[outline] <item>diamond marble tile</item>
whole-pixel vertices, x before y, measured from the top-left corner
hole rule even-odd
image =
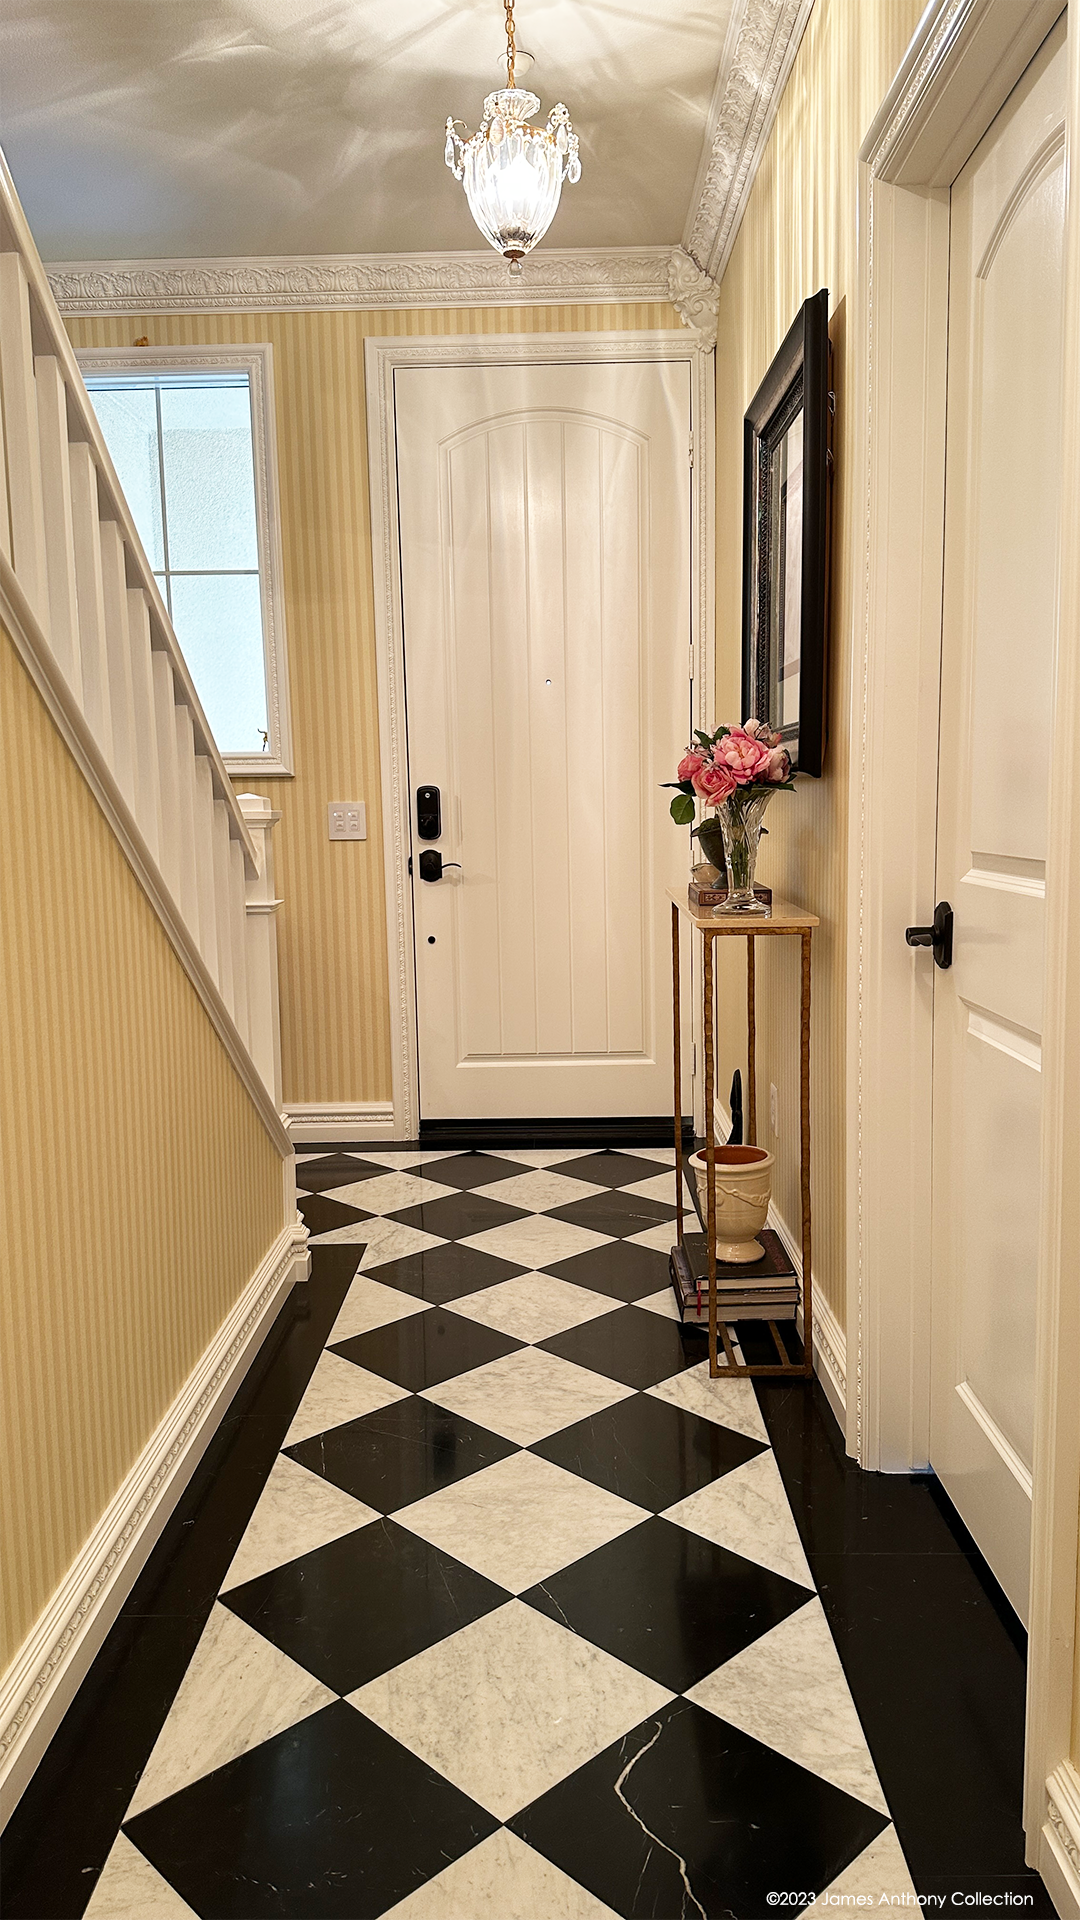
[[[485,1191],[472,1190],[453,1191],[442,1198],[404,1206],[396,1211],[393,1217],[408,1226],[414,1227],[448,1240],[463,1240],[470,1236],[502,1226],[526,1216],[523,1208],[492,1197]]]
[[[377,1512],[283,1454],[278,1455],[221,1588],[224,1592],[367,1523]]]
[[[660,1317],[681,1324],[681,1318],[672,1287],[670,1285],[653,1294],[637,1299],[635,1303],[638,1308],[656,1314]]]
[[[599,1191],[596,1185],[580,1179],[570,1179],[560,1172],[537,1169],[497,1179],[490,1185],[479,1190],[488,1197],[529,1212],[542,1213],[554,1208],[587,1198]]]
[[[610,1297],[575,1286],[544,1272],[526,1272],[516,1277],[454,1300],[454,1310],[525,1342],[537,1342],[595,1317],[615,1310],[618,1302]]]
[[[523,1600],[675,1692],[683,1693],[807,1602],[806,1590],[660,1518],[652,1518],[522,1594]]]
[[[556,1220],[547,1215],[538,1214],[464,1239],[460,1245],[514,1262],[525,1268],[551,1270],[554,1264],[606,1244],[603,1235],[576,1225]]]
[[[115,1840],[86,1911],[87,1920],[186,1920],[197,1920],[193,1910],[121,1831]]]
[[[580,1148],[564,1148],[559,1150],[543,1149],[535,1149],[491,1150],[492,1157],[501,1161],[511,1161],[526,1166],[543,1169],[580,1157]]]
[[[266,1574],[223,1597],[223,1604],[337,1694],[345,1694],[505,1602],[507,1592],[389,1519],[382,1519]]]
[[[768,1436],[751,1379],[714,1380],[709,1377],[708,1364],[706,1359],[701,1364],[647,1389],[650,1396],[682,1410],[736,1431],[767,1444]]]
[[[383,1913],[496,1830],[496,1821],[445,1779],[341,1700],[212,1774],[132,1822],[131,1839],[199,1914],[219,1920],[354,1920]]]
[[[419,1172],[400,1170],[389,1170],[376,1177],[362,1180],[354,1191],[347,1186],[336,1188],[333,1197],[337,1201],[355,1205],[370,1214],[386,1215],[452,1194],[455,1190]]]
[[[353,1280],[329,1335],[328,1346],[423,1311],[424,1302],[361,1273]]]
[[[674,1216],[675,1210],[673,1201],[669,1218],[659,1220],[657,1224],[629,1234],[626,1238],[625,1244],[639,1247],[663,1255],[665,1273],[667,1269],[667,1258],[675,1238]]]
[[[178,1693],[140,1779],[127,1813],[127,1820],[331,1702],[334,1693],[221,1603],[215,1604]]]
[[[423,1396],[521,1445],[528,1445],[630,1395],[630,1388],[529,1346],[425,1392]]]
[[[333,1353],[323,1352],[286,1436],[285,1445],[292,1445],[379,1409],[403,1397],[405,1390],[384,1378],[368,1372]]]
[[[374,1178],[386,1169],[359,1156],[337,1153],[310,1158],[302,1165],[297,1166],[297,1187],[310,1192],[330,1192],[336,1197],[336,1188],[360,1183]]]
[[[837,1903],[835,1910],[858,1913],[860,1900],[864,1912],[867,1906],[888,1908],[894,1896],[904,1896],[904,1907],[917,1910],[917,1894],[894,1827],[890,1824],[825,1890]]]
[[[622,1191],[635,1197],[653,1200],[674,1214],[676,1210],[675,1186],[673,1168],[626,1185]],[[683,1199],[684,1213],[689,1214],[693,1223],[696,1224],[696,1213],[693,1195],[689,1185],[684,1177],[683,1186]]]
[[[646,1519],[646,1512],[523,1450],[457,1484],[395,1513],[398,1522],[513,1593],[521,1592]]]
[[[547,1261],[547,1270],[571,1283],[630,1303],[669,1285],[668,1254],[666,1247],[662,1252],[638,1246],[631,1241],[610,1239],[589,1249],[583,1249],[570,1257]]]
[[[626,1188],[642,1180],[646,1175],[646,1170],[636,1152],[606,1149],[584,1155],[580,1159],[565,1163],[562,1170],[565,1175],[609,1189]]]
[[[502,1821],[508,1818],[670,1697],[666,1690],[533,1610],[513,1602],[348,1696],[351,1703]]]
[[[650,1223],[663,1223],[663,1230],[667,1232],[669,1246],[674,1236],[675,1203],[673,1194],[664,1202],[635,1195],[624,1188],[616,1191],[596,1193],[589,1197],[555,1209],[550,1217],[597,1232],[611,1238],[631,1239],[650,1229]]]
[[[772,1451],[762,1453],[709,1486],[668,1508],[663,1517],[812,1590],[813,1583]]]
[[[766,1896],[779,1889],[821,1891],[864,1851],[885,1825],[882,1815],[685,1700],[676,1700],[648,1717],[509,1821],[512,1830],[628,1920],[651,1918],[764,1920],[774,1910]]]
[[[699,1363],[704,1338],[695,1330],[684,1332],[680,1325],[628,1305],[545,1340],[541,1349],[615,1379],[632,1388],[645,1388]]]
[[[761,1445],[749,1437],[677,1409],[646,1393],[633,1395],[534,1444],[536,1453],[642,1507],[659,1513],[688,1494],[711,1483],[762,1451]]]
[[[514,1162],[482,1151],[471,1151],[452,1155],[440,1159],[437,1175],[439,1182],[463,1191],[485,1186],[495,1180],[507,1178],[519,1170],[525,1171],[525,1161]]]
[[[504,1827],[392,1909],[393,1920],[619,1920],[609,1908]]]
[[[429,1304],[448,1304],[464,1294],[471,1294],[524,1272],[522,1264],[498,1258],[466,1245],[445,1242],[384,1262],[378,1270],[379,1281]]]
[[[393,1261],[433,1249],[441,1243],[435,1237],[385,1217],[375,1217],[351,1226],[334,1229],[324,1235],[312,1237],[312,1247],[364,1243],[359,1263],[361,1270],[367,1271]]]
[[[310,1234],[318,1235],[340,1228],[347,1227],[370,1217],[355,1205],[346,1205],[324,1193],[307,1195],[300,1193],[298,1197],[298,1210]]]
[[[436,1385],[519,1350],[518,1342],[445,1308],[430,1307],[421,1313],[372,1330],[338,1345],[334,1350],[350,1362],[414,1391]]]
[[[290,1450],[290,1457],[380,1512],[390,1513],[497,1461],[516,1449],[505,1439],[429,1400],[409,1395],[381,1411],[313,1437]]]

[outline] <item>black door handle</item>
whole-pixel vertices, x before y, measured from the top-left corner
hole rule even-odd
[[[442,879],[445,867],[460,867],[460,863],[452,862],[444,862],[440,850],[428,847],[420,853],[418,863],[420,878],[428,882],[435,882]]]
[[[935,908],[933,922],[930,927],[910,927],[906,929],[905,940],[910,947],[932,947],[935,964],[942,969],[948,969],[952,963],[953,931],[953,913],[950,903],[940,901]]]

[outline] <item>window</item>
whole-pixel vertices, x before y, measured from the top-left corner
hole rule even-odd
[[[264,775],[291,771],[270,402],[269,346],[239,350],[87,352],[78,358],[114,464],[218,746],[232,773]]]

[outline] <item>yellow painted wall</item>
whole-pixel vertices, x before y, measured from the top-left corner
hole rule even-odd
[[[629,330],[679,327],[678,315],[666,304],[610,304],[545,308],[109,317],[71,321],[69,328],[75,347],[126,346],[145,335],[152,346],[272,342],[275,359],[275,386],[295,780],[240,783],[268,795],[283,813],[276,840],[276,878],[285,903],[279,917],[284,1100],[291,1104],[390,1100],[391,1084],[376,674],[368,489],[363,343],[366,337]],[[325,807],[334,799],[366,799],[369,837],[365,843],[328,843]]]
[[[4,838],[0,885],[0,1124],[3,1157],[5,1279],[0,1295],[0,1415],[6,1491],[0,1521],[1,1670],[43,1609],[162,1416],[284,1224],[283,1164],[82,775],[55,729],[6,632],[0,629],[0,809]]]
[[[814,1274],[842,1327],[844,1323],[845,892],[851,638],[862,578],[860,504],[852,486],[861,427],[851,346],[858,300],[857,241],[858,149],[923,13],[923,0],[816,0],[754,186],[721,289],[717,354],[717,720],[737,717],[741,685],[742,443],[744,412],[804,299],[825,285],[829,290],[836,393],[833,577],[828,745],[825,774],[771,801],[758,877],[822,918],[814,938],[813,1035]],[[759,944],[759,1077],[763,1106],[758,1138],[776,1146],[768,1130],[770,1082],[778,1088],[780,1124],[776,1195],[784,1220],[798,1228],[798,961],[795,941]],[[729,1035],[741,1031],[744,977],[741,957],[724,953],[721,1028]],[[740,1054],[729,1038],[723,1045],[721,1091],[724,1098]]]

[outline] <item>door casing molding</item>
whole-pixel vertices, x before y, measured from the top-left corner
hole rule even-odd
[[[863,605],[853,658],[849,831],[848,1018],[848,1448],[865,1467],[901,1471],[927,1463],[929,1427],[932,985],[904,947],[903,927],[924,917],[934,900],[938,681],[940,667],[950,186],[1062,11],[1061,0],[939,0],[928,10],[861,150],[859,219],[864,512]],[[1025,1826],[1029,1862],[1042,1872],[1061,1912],[1080,1918],[1080,1785],[1068,1755],[1075,1684],[1080,1405],[1075,1356],[1080,1330],[1078,1291],[1080,1119],[1066,1083],[1080,1038],[1080,580],[1080,424],[1080,196],[1071,192],[1066,216],[1064,441],[1058,671],[1049,832],[1042,1215],[1039,1270]],[[1080,131],[1080,33],[1071,33],[1068,48],[1067,152],[1073,154]]]
[[[407,367],[686,361],[691,369],[691,402],[694,445],[691,503],[691,607],[696,724],[704,726],[711,709],[714,600],[715,497],[713,448],[715,430],[714,355],[697,350],[684,329],[639,333],[535,334],[402,339],[366,339],[365,360],[377,668],[395,1138],[408,1140],[417,1136],[420,1116],[411,883],[408,872],[411,826],[407,773],[404,647],[400,586],[393,393],[395,371]]]

